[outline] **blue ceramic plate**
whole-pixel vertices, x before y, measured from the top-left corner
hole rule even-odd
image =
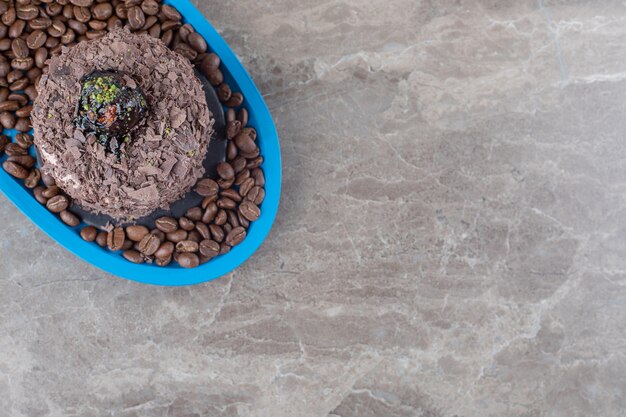
[[[210,50],[216,53],[222,60],[221,68],[227,81],[234,91],[241,91],[245,98],[244,107],[249,111],[249,125],[257,129],[257,139],[264,161],[262,166],[266,179],[266,196],[261,206],[261,217],[251,225],[246,238],[241,244],[233,248],[230,252],[194,269],[185,269],[175,266],[161,268],[153,265],[143,264],[139,265],[128,262],[118,253],[112,253],[93,243],[84,242],[79,235],[79,230],[83,225],[73,228],[67,226],[34,199],[32,192],[23,186],[23,181],[15,180],[0,168],[0,190],[32,221],[53,239],[68,250],[89,263],[109,273],[138,282],[168,286],[190,285],[213,280],[235,269],[251,256],[260,246],[270,231],[278,209],[281,187],[281,160],[278,136],[270,114],[259,92],[248,74],[233,52],[217,32],[188,0],[164,1],[172,4],[207,42]],[[14,136],[15,131],[4,131],[5,135]],[[3,156],[0,163],[7,157]]]

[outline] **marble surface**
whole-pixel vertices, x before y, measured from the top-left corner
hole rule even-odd
[[[0,233],[0,408],[6,416],[55,416],[178,417],[227,416],[318,417],[623,416],[626,408],[626,53],[626,6],[623,1],[597,0],[440,0],[248,0],[196,3],[230,43],[257,82],[275,118],[281,139],[284,162],[284,195],[276,224],[264,247],[240,269],[218,281],[189,288],[154,288],[116,279],[80,261],[53,243],[0,196],[4,220]]]

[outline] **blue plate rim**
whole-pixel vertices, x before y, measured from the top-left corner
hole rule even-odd
[[[163,268],[147,264],[133,264],[123,258],[120,253],[112,253],[93,243],[86,242],[81,239],[78,232],[81,226],[74,228],[68,226],[34,199],[30,191],[0,168],[0,190],[22,213],[51,238],[67,250],[87,262],[106,272],[122,278],[142,283],[163,286],[183,286],[197,284],[214,280],[236,269],[254,254],[266,239],[274,223],[280,202],[282,175],[282,163],[278,135],[269,110],[255,84],[235,54],[221,36],[189,0],[167,0],[163,3],[174,5],[188,23],[205,38],[211,51],[215,52],[222,60],[222,66],[235,82],[245,98],[244,106],[250,112],[250,124],[257,129],[259,142],[264,161],[262,166],[266,179],[265,191],[266,195],[261,207],[262,214],[256,222],[252,223],[245,240],[229,252],[193,269],[184,269],[177,266],[170,266]],[[14,130],[3,134],[15,135]]]

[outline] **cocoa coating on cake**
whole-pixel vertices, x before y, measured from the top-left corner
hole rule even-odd
[[[190,62],[185,58],[169,49],[159,40],[146,35],[135,35],[126,30],[112,32],[97,40],[82,42],[70,48],[63,48],[62,53],[51,59],[48,73],[42,76],[32,114],[35,142],[43,163],[42,171],[53,177],[59,186],[81,206],[90,211],[108,215],[119,221],[132,220],[149,214],[158,208],[167,209],[171,203],[181,198],[204,173],[203,163],[212,133],[213,120],[207,106],[205,94]],[[94,71],[114,70],[129,75],[125,82],[132,88],[134,82],[144,93],[149,105],[149,110],[141,122],[131,133],[133,139],[119,144],[119,155],[109,152],[96,138],[93,133],[85,133],[75,123],[82,78]]]

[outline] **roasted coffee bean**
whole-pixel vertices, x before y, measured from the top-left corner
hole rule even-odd
[[[237,120],[241,122],[242,127],[246,127],[248,123],[249,115],[248,117],[248,112],[245,108],[241,108],[237,116]]]
[[[264,160],[262,156],[257,156],[256,158],[249,160],[248,161],[246,167],[248,169],[253,169],[261,166]]]
[[[211,196],[205,197],[202,201],[201,206],[203,210],[207,210],[205,209],[211,204],[216,202],[218,198],[218,195],[216,194]]]
[[[128,21],[131,29],[135,30],[139,30],[144,26],[145,22],[145,16],[143,10],[138,6],[132,6],[128,11]]]
[[[191,252],[196,253],[194,252],[198,252],[199,246],[197,242],[189,240],[185,240],[185,241],[178,242],[176,245],[176,251],[180,253]]]
[[[187,231],[180,229],[176,230],[176,231],[169,233],[166,234],[166,238],[170,241],[174,243],[178,243],[179,242],[187,239],[188,233]]]
[[[217,68],[211,68],[203,75],[205,75],[212,86],[216,87],[223,83],[224,81],[224,77],[222,72]],[[231,98],[232,100],[232,95]],[[228,106],[231,107],[233,106]]]
[[[209,239],[204,239],[206,240],[201,241],[199,245],[199,250],[202,255],[210,259],[216,257],[219,253],[220,246],[219,243]]]
[[[234,178],[235,174],[235,172],[233,168],[229,163],[225,162],[220,162],[217,166],[217,172],[220,177],[227,180],[230,179]]]
[[[80,223],[80,219],[73,213],[69,211],[65,210],[60,213],[60,217],[62,221],[66,224],[71,227],[75,227],[79,225]]]
[[[88,28],[86,24],[81,22],[73,19],[68,21],[68,27],[72,29],[76,34],[83,35],[88,31]]]
[[[67,28],[65,33],[62,35],[60,39],[62,44],[67,45],[73,43],[76,37],[75,33],[71,28]]]
[[[230,210],[227,212],[228,222],[233,228],[235,227],[239,227],[240,225],[237,212],[233,210]]]
[[[203,178],[196,183],[195,190],[199,195],[204,197],[217,194],[219,188],[217,183],[213,179]]]
[[[199,264],[199,260],[198,256],[194,253],[190,253],[186,252],[180,254],[177,259],[178,264],[183,268],[194,268],[198,266]]]
[[[31,82],[36,82],[37,80],[42,74],[43,73],[41,69],[36,67],[33,67],[27,71],[26,76]]]
[[[58,38],[64,35],[66,31],[66,26],[61,20],[57,19],[53,20],[52,24],[48,29],[48,34],[53,37]]]
[[[101,232],[98,232],[95,240],[98,245],[103,248],[107,246],[108,233],[104,231],[99,231]]]
[[[96,238],[98,234],[98,232],[96,228],[92,226],[86,226],[80,231],[80,235],[82,239],[88,242],[92,242],[97,239]]]
[[[171,30],[166,30],[164,26],[162,24],[161,29],[163,32],[161,39],[164,44],[169,47],[171,45],[173,38],[173,31]]]
[[[141,4],[141,8],[143,12],[147,15],[152,16],[156,16],[159,12],[159,5],[157,1],[153,0],[144,0]]]
[[[220,192],[220,196],[224,198],[227,198],[234,201],[234,202],[238,202],[242,201],[242,198],[236,190],[232,189],[227,189]]]
[[[171,256],[174,251],[175,247],[175,244],[171,242],[167,241],[161,244],[158,249],[153,255],[157,258],[166,258],[170,256]]]
[[[85,7],[90,7],[93,5],[94,1],[95,0],[70,0],[70,3],[76,6]]]
[[[0,135],[0,155],[3,153],[7,145],[10,141],[10,139],[8,136],[4,135]]]
[[[16,92],[12,92],[7,96],[5,96],[7,100],[19,102],[17,103],[21,106],[25,106],[28,102],[29,100],[27,96],[22,93]],[[6,89],[6,92],[9,93],[9,89]],[[0,93],[2,93],[1,90]]]
[[[44,32],[40,30],[36,30],[29,34],[26,40],[26,43],[29,49],[35,50],[43,46],[47,40],[47,36]]]
[[[14,115],[12,113],[8,112],[1,112],[0,115],[0,123],[4,128],[5,129],[10,129],[14,128],[16,123],[16,119]]]
[[[49,36],[46,42],[45,47],[51,49],[52,49],[60,45],[60,40],[57,38]]]
[[[191,61],[192,60],[197,56],[197,52],[187,44],[183,43],[179,43],[173,50],[186,58]]]
[[[227,189],[231,187],[234,183],[235,178],[230,178],[232,179],[227,180],[220,178],[217,182],[221,189]]]
[[[17,17],[16,10],[14,7],[10,7],[6,12],[2,14],[1,19],[2,23],[7,26],[11,26],[12,24],[16,22]],[[22,22],[24,21],[19,20]]]
[[[19,132],[29,132],[32,128],[30,121],[30,118],[26,117],[24,118],[19,118],[16,123],[14,127],[14,129],[18,131]]]
[[[164,233],[161,231],[157,229],[154,229],[150,231],[150,233],[158,237],[160,241],[160,242],[164,242],[166,238]]]
[[[4,1],[0,2],[0,15],[2,15],[8,11],[10,5],[9,4],[7,1]]]
[[[157,39],[160,38],[161,34],[161,27],[159,23],[152,25],[148,30],[148,34],[152,37]]]
[[[225,106],[230,107],[237,107],[243,104],[244,99],[242,94],[238,92],[236,93],[232,93],[230,99],[225,102],[224,103]]]
[[[199,242],[203,239],[202,238],[198,231],[194,229],[193,231],[188,232],[188,236],[186,240],[196,242],[198,243]]]
[[[0,89],[0,101],[11,100],[10,98],[9,100],[9,95],[12,93],[5,87],[1,88]],[[13,101],[15,101],[14,99]],[[6,77],[6,74],[5,75]]]
[[[213,53],[209,53],[209,54],[205,56],[200,65],[206,69],[204,70],[208,70],[209,68],[213,68],[218,69],[221,64],[221,60],[217,54]]]
[[[169,20],[178,21],[180,21],[182,17],[178,11],[173,7],[168,5],[162,5],[161,10],[161,11],[165,17]]]
[[[173,21],[167,20],[162,23],[162,29],[164,32],[170,30],[175,31],[176,29],[180,28],[181,24],[181,23],[177,21]],[[172,40],[175,38],[174,34],[173,32]]]
[[[14,177],[20,179],[26,179],[29,174],[29,170],[25,168],[17,163],[12,161],[5,161],[2,165],[4,170],[9,174]]]
[[[246,198],[248,200],[252,201],[255,205],[259,206],[263,201],[265,196],[265,192],[263,188],[257,185],[256,185],[247,193]]]
[[[165,233],[170,233],[175,232],[178,228],[178,223],[174,218],[168,217],[160,217],[162,218],[158,218],[155,222],[156,227],[160,230]]]
[[[145,22],[143,27],[142,28],[143,30],[147,30],[151,28],[153,25],[158,24],[158,18],[155,16],[148,16],[145,18]]]
[[[9,72],[6,77],[9,84],[11,84],[15,82],[24,78],[24,72],[20,70],[14,70],[10,72]]]
[[[40,204],[44,204],[45,205],[47,203],[48,199],[43,196],[42,193],[42,192],[45,188],[42,186],[38,186],[33,189],[33,193],[35,198]]]
[[[241,186],[249,177],[250,179],[250,170],[246,168],[237,175],[235,181],[235,185]]]
[[[30,29],[34,31],[37,30],[45,30],[52,25],[52,20],[48,17],[41,16],[43,17],[38,17],[28,22],[28,25]]]
[[[43,191],[43,196],[49,199],[55,196],[59,195],[60,191],[61,191],[60,188],[55,185],[51,185],[53,186],[49,186],[47,189]]]
[[[201,219],[202,222],[207,224],[214,220],[218,212],[218,208],[216,204],[217,203],[212,203],[207,206],[207,207],[203,214],[202,218]]]
[[[218,199],[217,204],[218,207],[223,209],[227,209],[227,210],[236,208],[237,204],[237,203],[229,198],[222,198]]]
[[[171,262],[172,260],[172,256],[168,256],[170,257],[162,258],[156,258],[155,261],[155,265],[159,266],[160,267],[164,267],[168,266]]]
[[[103,30],[99,31],[88,31],[85,36],[88,38],[86,39],[92,40],[101,38],[105,36],[107,32]]]
[[[56,195],[48,200],[46,206],[48,210],[54,213],[59,213],[67,209],[69,205],[69,201],[67,197],[63,195]]]
[[[161,245],[160,239],[155,235],[147,233],[139,243],[137,247],[139,251],[148,256],[154,255]]]
[[[59,18],[65,22],[66,21],[73,18],[74,17],[73,10],[73,6],[68,4],[64,6],[62,14],[62,19],[60,16]]]
[[[46,5],[45,11],[48,16],[53,17],[57,16],[61,14],[63,10],[63,5],[62,5],[58,3],[52,3]]]
[[[144,262],[144,259],[142,255],[138,251],[132,250],[127,250],[123,252],[122,256],[127,260],[131,262],[136,264],[140,264]]]
[[[209,226],[209,228],[212,238],[216,241],[221,243],[223,241],[224,237],[224,231],[222,227],[218,225],[214,224],[213,224]]]
[[[150,232],[148,228],[144,226],[140,225],[131,225],[126,228],[126,237],[131,240],[135,242],[139,242]]]
[[[265,185],[265,179],[263,171],[259,168],[254,168],[256,169],[251,170],[251,177],[255,179],[255,184],[262,187]]]
[[[195,222],[196,221],[200,221],[202,217],[203,213],[202,209],[199,207],[192,207],[194,208],[190,208],[185,214],[185,217]]]
[[[224,230],[226,236],[233,229],[233,227],[230,223],[226,223],[226,224],[222,226]]]
[[[31,189],[35,188],[38,184],[41,178],[41,175],[39,170],[37,169],[33,169],[29,174],[27,178],[24,180],[24,184],[26,188]]]
[[[18,19],[29,21],[39,16],[39,8],[35,5],[29,4],[27,5],[21,5],[16,8],[16,15]]]
[[[201,222],[196,222],[195,224],[195,228],[203,239],[208,239],[210,236],[210,232],[207,225],[205,223]]]
[[[17,110],[15,113],[19,118],[26,118],[30,117],[31,112],[33,107],[32,105],[27,105]]]
[[[259,208],[253,202],[249,200],[244,200],[239,206],[239,213],[249,221],[257,221],[260,216],[261,212]]]
[[[222,255],[227,254],[232,248],[231,246],[225,243],[222,243],[220,246],[220,250],[219,254]]]
[[[34,85],[30,85],[24,89],[24,91],[27,95],[31,101],[33,101],[37,98],[38,94],[36,87]]]
[[[193,32],[188,35],[187,39],[186,39],[188,44],[198,53],[203,53],[207,51],[208,46],[204,38],[199,34],[195,32]]]
[[[227,160],[232,160],[237,157],[238,153],[238,151],[237,147],[232,140],[227,143],[227,150],[226,154],[227,156]]]
[[[122,20],[118,17],[115,15],[110,17],[107,21],[107,28],[110,32],[117,29],[121,29],[124,25]]]
[[[226,137],[229,141],[230,140],[234,139],[241,131],[242,127],[241,122],[237,121],[239,120],[235,120],[233,121],[228,121],[226,125]],[[220,85],[224,85],[226,84],[222,84]]]
[[[182,217],[180,218],[179,219],[179,224],[180,228],[184,230],[189,231],[193,230],[195,226],[194,222],[189,219],[186,217]]]
[[[228,108],[225,115],[225,118],[227,122],[231,122],[236,121],[236,113],[234,109],[230,108]]]
[[[34,56],[34,60],[36,67],[41,68],[43,68],[48,57],[48,51],[47,49],[42,47],[36,50]]]
[[[239,194],[243,197],[246,197],[249,193],[251,189],[255,186],[255,182],[254,179],[249,177],[250,178],[245,179],[240,186],[239,190]]]
[[[92,14],[95,19],[103,21],[108,19],[113,16],[113,6],[109,2],[104,2],[98,4],[92,8]]]
[[[107,245],[109,249],[114,252],[121,250],[125,242],[126,238],[125,234],[124,229],[120,227],[116,227],[112,231],[108,233],[107,240]]]
[[[123,244],[120,250],[124,251],[132,249],[137,244],[128,239],[126,239]]]
[[[72,9],[74,19],[79,22],[85,24],[91,20],[92,16],[92,14],[89,8],[74,6]],[[68,19],[72,19],[72,17],[68,17]]]
[[[8,158],[8,162],[9,161],[17,163],[27,169],[33,168],[36,162],[36,159],[30,155],[21,155],[17,156],[11,156]],[[48,198],[52,196],[47,196]]]
[[[11,49],[16,58],[24,58],[28,57],[29,53],[29,49],[25,40],[21,38],[17,38],[12,41],[11,45]]]
[[[243,152],[250,152],[254,151],[257,147],[249,130],[245,129],[235,137],[234,141],[238,148]]]
[[[245,158],[241,156],[236,157],[231,163],[235,172],[235,174],[239,174],[240,173],[245,169],[247,162]]]
[[[0,39],[0,51],[9,51],[10,48],[12,43],[10,39],[4,38],[6,39]],[[8,66],[8,63],[7,64]]]
[[[20,108],[19,104],[15,101],[7,101],[9,100],[0,103],[0,112],[9,111],[14,111]]]
[[[26,150],[15,143],[10,142],[5,145],[4,150],[6,154],[10,157],[21,156],[25,156],[28,154],[27,150]]]
[[[244,217],[238,212],[237,214],[239,223],[240,225],[241,226],[247,229],[248,228],[250,224],[249,220],[248,220]]]
[[[232,92],[228,84],[224,83],[223,83],[218,86],[217,91],[218,98],[220,102],[224,103],[228,102],[231,97],[232,93]]]
[[[47,187],[51,187],[56,185],[54,178],[53,179],[50,175],[43,173],[42,174],[42,180],[43,182]]]
[[[0,38],[6,38],[8,35],[8,27],[2,23],[0,21]],[[0,4],[2,4],[1,2]]]
[[[245,228],[241,227],[235,227],[227,234],[225,242],[230,246],[235,246],[239,244],[244,240],[246,236],[246,232]]]
[[[88,24],[90,28],[94,30],[95,31],[104,31],[106,28],[107,30],[107,23],[103,21],[95,20],[91,20]]]
[[[33,63],[33,59],[29,57],[22,59],[17,58],[12,61],[12,66],[17,69],[25,71],[31,68]],[[16,81],[9,86],[9,90],[14,92],[22,90],[29,84],[29,80],[27,78],[23,78]]]
[[[217,214],[214,220],[214,223],[218,225],[222,225],[226,223],[227,221],[227,214],[225,210],[221,209],[219,209]]]
[[[125,20],[128,18],[128,9],[124,3],[120,3],[115,6],[115,12],[116,16],[120,19]]]

